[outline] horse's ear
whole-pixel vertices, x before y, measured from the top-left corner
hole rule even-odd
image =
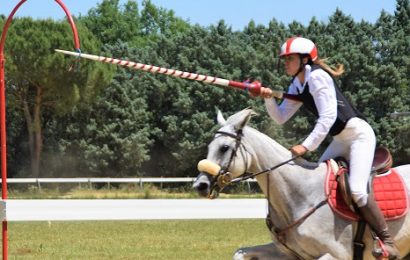
[[[258,115],[256,112],[251,109],[245,109],[240,112],[241,113],[245,113],[245,116],[241,117],[241,119],[234,124],[235,128],[235,129],[240,130],[238,129],[243,129],[247,124],[250,121],[251,117]]]
[[[224,126],[228,123],[227,122],[223,116],[222,112],[219,109],[217,112],[217,121],[219,125]]]

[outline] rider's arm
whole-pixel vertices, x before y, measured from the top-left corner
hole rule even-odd
[[[278,124],[282,124],[289,120],[301,106],[302,104],[303,103],[295,101],[288,99],[284,99],[280,105],[279,106],[274,98],[265,98],[265,105],[268,113],[271,118]],[[290,94],[296,94],[295,86],[291,85],[288,92]]]
[[[309,151],[315,151],[322,142],[328,134],[330,130],[337,118],[337,102],[336,93],[333,81],[331,77],[327,73],[322,70],[317,70],[312,73],[308,81],[309,86],[309,90],[313,97],[316,106],[318,111],[319,116],[315,126],[313,130],[301,145],[305,146]]]

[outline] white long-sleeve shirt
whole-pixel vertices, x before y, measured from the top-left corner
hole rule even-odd
[[[309,91],[313,98],[319,115],[314,128],[302,144],[304,146],[310,151],[315,151],[328,134],[330,130],[337,118],[337,103],[336,92],[333,80],[328,73],[321,69],[317,69],[312,72],[310,65],[305,65],[305,82],[301,83],[297,77],[293,81],[289,87],[288,92],[290,94],[297,94],[302,93],[307,82],[309,86]],[[289,120],[302,105],[303,103],[287,99],[284,99],[282,103],[279,106],[273,98],[265,98],[265,104],[268,113],[278,124],[282,124]]]

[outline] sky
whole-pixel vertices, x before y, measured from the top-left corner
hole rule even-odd
[[[252,19],[257,24],[268,25],[269,21],[273,18],[280,22],[288,24],[295,20],[307,26],[313,16],[320,21],[327,22],[329,17],[339,8],[344,14],[352,16],[355,21],[359,21],[363,20],[374,23],[380,15],[381,11],[384,10],[393,15],[396,7],[396,0],[295,0],[291,1],[265,0],[150,0],[154,5],[173,10],[178,17],[188,20],[192,24],[198,24],[205,26],[216,24],[219,20],[223,19],[227,25],[232,26],[232,30],[242,30]],[[27,0],[17,11],[16,16],[29,16],[35,18],[45,18],[62,19],[65,15],[63,11],[54,0]],[[62,0],[73,15],[77,16],[81,14],[86,15],[88,11],[103,0]],[[0,0],[0,14],[8,16],[16,4],[22,0]],[[142,1],[137,0],[140,7]],[[121,0],[122,4],[128,0]]]

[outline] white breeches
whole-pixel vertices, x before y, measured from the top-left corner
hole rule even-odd
[[[365,206],[367,203],[367,195],[368,197],[367,185],[371,170],[376,143],[376,138],[373,130],[367,122],[359,118],[351,118],[348,122],[344,130],[333,138],[333,140],[320,158],[320,162],[336,157],[341,156],[349,161],[349,183],[351,190],[353,199],[359,207]]]

